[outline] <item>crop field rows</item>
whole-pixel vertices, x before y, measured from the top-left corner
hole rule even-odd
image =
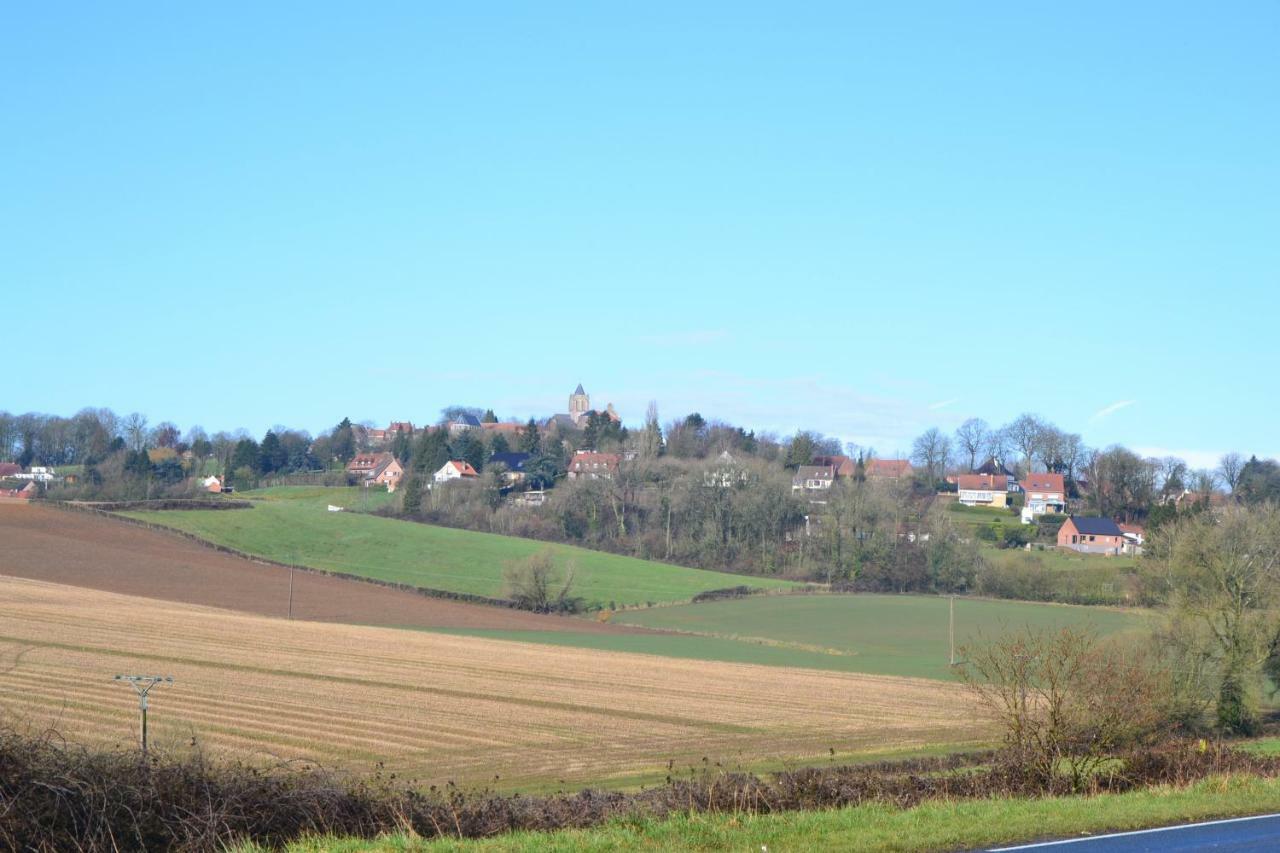
[[[840,753],[968,742],[975,738],[971,705],[956,686],[930,681],[674,659],[378,628],[279,620],[18,579],[0,577],[0,714],[30,726],[52,726],[69,739],[127,744],[136,732],[137,702],[131,690],[110,680],[118,672],[163,673],[178,680],[155,690],[150,727],[158,748],[183,749],[194,741],[224,754],[255,760],[302,759],[363,771],[382,760],[388,770],[430,782],[487,783],[499,776],[503,787],[584,783],[656,772],[672,759],[677,767],[707,759],[728,763],[812,759],[833,749]]]

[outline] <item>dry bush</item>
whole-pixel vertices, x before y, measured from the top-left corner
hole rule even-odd
[[[1085,790],[1098,772],[1120,752],[1156,742],[1168,718],[1170,705],[1168,676],[1140,649],[1100,642],[1092,630],[1068,627],[1053,631],[1024,630],[965,650],[964,683],[996,718],[1004,733],[1003,756],[1010,767],[1025,773],[1052,792],[1065,784],[1073,791]]]
[[[573,594],[574,568],[571,564],[566,571],[561,571],[549,549],[532,555],[518,564],[508,567],[504,573],[507,596],[520,608],[540,613],[576,613],[581,611],[586,604],[582,598]]]

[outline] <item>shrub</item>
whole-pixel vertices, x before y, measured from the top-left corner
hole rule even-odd
[[[507,569],[504,573],[508,596],[519,608],[541,613],[578,613],[584,609],[585,603],[581,597],[572,594],[574,579],[573,567],[562,573],[555,563],[550,551],[542,551]]]
[[[1004,733],[1003,757],[1007,765],[1024,773],[1050,793],[1069,783],[1070,792],[1082,792],[1098,770],[1122,751],[1150,745],[1159,739],[1169,706],[1168,677],[1142,653],[1112,644],[1101,644],[1093,632],[1068,626],[1053,632],[1029,629],[962,652],[967,662],[962,672],[963,681],[998,722]]]

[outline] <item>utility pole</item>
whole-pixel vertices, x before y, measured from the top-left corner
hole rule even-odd
[[[955,656],[954,608],[955,598],[954,594],[949,597],[949,665],[954,667],[956,663]]]
[[[294,576],[295,568],[291,563],[289,571],[288,613],[288,619],[292,620],[293,597],[294,583]]]
[[[116,675],[113,680],[132,684],[139,698],[141,745],[143,755],[147,755],[148,743],[147,715],[148,707],[148,694],[153,687],[161,683],[173,683],[174,679],[170,676]]]

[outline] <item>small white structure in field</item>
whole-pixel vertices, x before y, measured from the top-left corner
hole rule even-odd
[[[343,507],[332,505],[328,505],[326,509],[330,512],[338,512],[345,511]]]

